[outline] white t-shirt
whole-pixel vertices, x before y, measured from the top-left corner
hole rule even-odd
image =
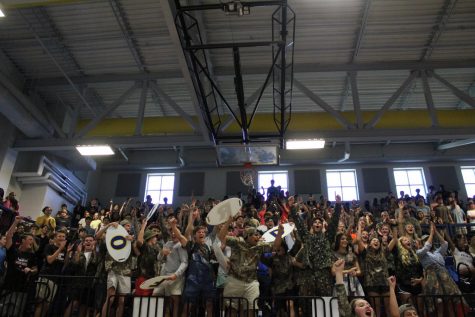
[[[458,268],[459,263],[462,263],[466,265],[471,269],[473,269],[473,259],[471,255],[465,252],[460,252],[456,247],[453,253],[456,265]],[[465,267],[461,266],[461,270],[462,269]]]
[[[467,216],[469,220],[470,223],[472,224],[471,229],[473,231],[475,231],[475,209],[471,209],[473,210],[468,210],[467,212]]]

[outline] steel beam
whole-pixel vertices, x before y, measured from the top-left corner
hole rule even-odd
[[[468,139],[456,141],[444,144],[439,145],[437,148],[437,150],[441,151],[463,146],[473,144],[475,143],[475,138],[470,138],[472,139]]]
[[[268,80],[265,84],[256,90],[255,90],[253,94],[248,97],[245,102],[245,107],[247,108],[256,101],[263,91],[268,87],[269,83],[269,81]],[[233,116],[231,114],[222,124],[220,130],[222,132],[224,131],[235,121]]]
[[[95,115],[97,115],[97,112],[91,106],[81,93],[78,88],[61,66],[56,60],[44,43],[40,38],[37,33],[33,27],[27,19],[22,13],[21,11],[18,11],[20,15],[30,30],[33,34],[35,38],[48,56],[54,64],[62,74],[74,91],[78,96],[87,108]]]
[[[427,106],[431,119],[432,126],[435,127],[439,126],[439,123],[433,100],[431,91],[427,77],[427,75],[425,71],[421,71],[421,77],[423,85],[424,93],[425,98]]]
[[[432,32],[426,44],[424,45],[424,49],[420,58],[420,61],[427,60],[431,57],[433,51],[446,27],[447,23],[455,8],[457,0],[445,0],[443,7],[441,9],[440,13],[437,18],[435,26],[432,28]]]
[[[134,40],[134,35],[129,22],[127,18],[123,8],[119,0],[108,0],[111,7],[117,22],[120,28],[124,38],[137,66],[140,70],[144,72],[148,72],[148,71],[145,65],[144,59],[139,49],[135,39]]]
[[[359,96],[359,92],[356,78],[357,74],[355,72],[351,72],[348,74],[351,87],[353,101],[355,116],[356,114],[356,127],[359,128],[363,128],[363,120],[361,112],[361,108]]]
[[[470,96],[471,96],[475,95],[475,81],[473,81],[468,87],[466,90],[466,93]],[[456,108],[459,109],[463,109],[464,107],[464,103],[461,99],[458,103]]]
[[[159,96],[165,100],[175,111],[178,115],[184,119],[192,128],[194,131],[198,131],[194,121],[193,120],[190,115],[187,114],[174,100],[167,94],[154,82],[150,82],[150,86],[153,91]]]
[[[78,132],[76,133],[75,137],[80,138],[80,137],[84,137],[87,133],[96,127],[99,122],[106,118],[109,114],[120,106],[138,87],[139,85],[135,83],[127,90],[115,101],[110,105],[101,113],[92,120]]]
[[[79,144],[108,144],[126,149],[141,148],[171,148],[178,145],[194,147],[210,146],[210,143],[203,140],[201,136],[193,135],[168,135],[164,136],[138,136],[81,138],[65,139],[56,138],[48,139],[17,139],[12,147],[16,151],[45,151],[68,150]],[[427,128],[425,129],[373,129],[333,130],[319,131],[318,136],[326,139],[329,143],[336,142],[351,142],[352,145],[357,144],[363,144],[369,142],[375,142],[384,143],[391,139],[391,144],[399,143],[432,142],[439,140],[460,140],[473,139],[475,135],[475,128]],[[296,133],[288,132],[286,137],[293,138],[316,138],[315,132],[301,133]]]
[[[161,115],[162,116],[164,117],[168,115],[167,114],[163,105],[163,103],[159,95],[152,89],[152,99],[156,107],[157,107],[160,109]]]
[[[187,50],[192,50],[213,49],[236,48],[241,47],[258,47],[262,46],[281,45],[286,44],[281,41],[256,41],[252,42],[236,42],[208,44],[201,44],[191,45],[184,48]]]
[[[221,3],[217,4],[209,4],[193,5],[181,6],[180,11],[184,12],[189,11],[193,11],[214,10],[223,9],[225,4]],[[282,1],[241,1],[241,4],[244,6],[254,7],[259,6],[278,6],[282,4]]]
[[[463,101],[471,106],[475,108],[475,99],[463,91],[454,86],[449,82],[434,72],[432,71],[429,73],[436,79],[443,84],[455,95]]]
[[[366,129],[370,129],[374,127],[379,121],[386,112],[394,103],[398,98],[408,87],[411,83],[416,77],[418,73],[419,72],[411,72],[411,73],[408,77],[392,96],[389,98],[383,106],[367,125],[365,127]]]
[[[352,127],[351,123],[337,111],[334,109],[322,99],[317,95],[311,91],[304,85],[299,81],[296,79],[294,79],[294,83],[297,88],[309,98],[324,110],[333,116],[343,127],[347,129],[351,129]]]
[[[355,41],[353,53],[350,62],[353,63],[358,55],[360,50],[361,45],[366,31],[366,27],[370,9],[372,0],[366,0],[365,9],[364,9],[358,34]],[[345,78],[345,83],[344,92],[341,97],[340,102],[340,111],[343,111],[346,100],[348,93],[350,82],[349,73]]]
[[[437,61],[418,62],[410,61],[396,61],[364,63],[323,64],[314,63],[310,64],[303,63],[294,65],[294,73],[345,72],[374,71],[409,70],[423,70],[446,69],[469,68],[475,68],[475,59],[467,60]],[[173,71],[163,72],[137,73],[106,74],[83,76],[70,76],[71,81],[76,84],[101,83],[150,80],[168,80],[173,79],[182,80],[182,73]],[[68,81],[64,78],[39,78],[36,87],[62,86],[69,85]],[[234,72],[233,67],[221,66],[214,66],[214,76],[233,76]],[[244,65],[242,73],[247,75],[264,74],[268,74],[268,68],[263,66],[247,68]]]
[[[148,89],[149,83],[146,81],[142,83],[142,89],[140,97],[139,106],[136,120],[135,133],[136,136],[142,134],[143,125],[145,110],[146,103],[147,99]]]
[[[422,53],[418,61],[426,61],[430,59],[433,51],[439,40],[445,28],[450,16],[454,10],[457,0],[445,0],[444,4],[441,9],[438,15],[434,26],[426,44],[423,46],[424,48]],[[414,81],[409,89],[407,89],[403,95],[400,100],[399,108],[404,109],[409,98],[415,89],[416,81]]]
[[[173,0],[160,0],[160,4],[162,9],[162,12],[165,18],[170,36],[175,48],[175,52],[180,66],[181,72],[186,84],[187,88],[189,94],[197,116],[199,129],[205,141],[209,142],[212,141],[200,108],[199,103],[189,69],[186,58],[182,49],[181,42],[176,27],[174,18],[176,13],[174,9]]]
[[[241,72],[240,53],[238,47],[233,47],[233,57],[235,72],[235,90],[237,98],[239,111],[241,120],[242,141],[245,144],[249,143],[248,125],[247,114],[245,105],[243,81]]]

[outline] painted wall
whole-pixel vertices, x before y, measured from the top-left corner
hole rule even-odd
[[[141,174],[140,191],[140,196],[133,198],[143,200],[145,193],[145,186],[147,173],[157,173],[161,172],[166,173],[175,172],[175,178],[174,201],[173,205],[177,206],[183,202],[189,201],[190,197],[182,197],[178,196],[179,180],[179,175],[182,171],[189,172],[201,171],[205,172],[204,191],[204,195],[196,198],[201,199],[212,197],[220,199],[227,194],[226,191],[226,172],[239,169],[233,168],[215,168],[213,169],[159,170],[143,170],[129,171],[111,170],[103,171],[99,170],[90,173],[89,179],[94,185],[88,187],[88,197],[97,197],[102,202],[108,202],[112,197],[114,201],[120,202],[124,201],[127,197],[115,197],[115,192],[118,174],[132,172]],[[364,189],[362,169],[367,168],[375,167],[388,169],[389,183],[392,191],[396,194],[396,188],[392,168],[423,167],[427,186],[433,184],[429,168],[432,166],[454,166],[457,173],[458,183],[458,188],[445,188],[448,190],[458,190],[460,198],[465,199],[467,195],[460,170],[460,166],[475,166],[475,162],[466,162],[458,164],[437,162],[437,163],[390,164],[358,165],[345,164],[333,165],[321,165],[298,167],[287,167],[283,166],[271,167],[264,167],[257,170],[267,170],[287,170],[289,178],[288,180],[290,194],[294,194],[295,185],[294,180],[294,170],[311,169],[320,169],[320,181],[323,193],[311,193],[319,195],[322,194],[327,196],[326,189],[326,169],[355,169],[357,174],[358,188],[361,201],[367,200],[371,201],[376,197],[380,198],[385,196],[388,192],[372,193],[366,193]],[[438,184],[434,184],[437,189]]]
[[[11,149],[10,147],[13,143],[16,135],[16,130],[12,124],[2,115],[0,113],[0,133],[1,137],[0,148],[0,187],[4,189],[6,193],[12,191],[9,187],[11,177],[17,156],[17,152]]]

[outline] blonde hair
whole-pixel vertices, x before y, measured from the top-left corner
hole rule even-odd
[[[398,240],[397,246],[398,250],[398,251],[401,261],[404,266],[409,266],[414,264],[419,263],[419,261],[418,257],[413,249],[407,249],[403,246],[401,242],[403,238],[410,239],[407,237],[402,236]]]

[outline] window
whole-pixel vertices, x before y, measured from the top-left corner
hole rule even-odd
[[[164,204],[164,200],[165,196],[168,200],[167,203],[172,205],[173,201],[173,196],[175,176],[174,173],[163,173],[159,174],[147,174],[147,180],[144,200],[148,194],[152,197],[152,202],[155,203]]]
[[[471,197],[475,196],[475,167],[462,167],[461,170],[467,194],[467,197]]]
[[[267,197],[267,190],[271,185],[271,180],[275,180],[274,186],[276,187],[280,186],[281,188],[284,192],[288,191],[288,172],[286,171],[261,171],[263,172],[258,172],[258,184],[259,188],[264,187],[264,197]]]
[[[413,197],[417,196],[416,189],[420,189],[420,195],[426,198],[426,184],[423,169],[421,168],[395,168],[394,173],[397,195],[402,191],[404,191],[404,194],[407,194]]]
[[[343,201],[359,200],[359,196],[357,183],[356,170],[352,169],[344,169],[342,170],[327,170],[326,173],[327,184],[328,194],[328,200],[332,201],[336,195],[340,195]]]

